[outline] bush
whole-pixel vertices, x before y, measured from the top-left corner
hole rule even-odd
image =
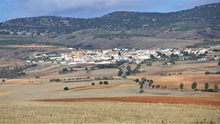
[[[92,84],[93,85],[95,85],[94,81]]]
[[[193,82],[191,86],[192,89],[195,89],[197,87],[197,83],[195,82]]]
[[[99,84],[103,84],[102,80],[101,82],[100,80]]]
[[[206,71],[205,74],[210,74],[210,72],[208,71]]]
[[[104,84],[108,84],[108,82],[106,81],[104,81]]]
[[[64,87],[64,90],[69,90],[69,88],[68,87]]]

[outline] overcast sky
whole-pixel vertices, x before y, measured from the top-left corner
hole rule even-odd
[[[44,15],[55,16],[67,17],[78,18],[87,18],[100,17],[109,13],[116,11],[122,11],[145,12],[163,12],[161,13],[173,12],[183,10],[190,9],[196,6],[207,4],[220,2],[220,0],[0,0],[0,22],[5,22],[5,21],[17,18],[33,17],[40,16],[46,16]]]

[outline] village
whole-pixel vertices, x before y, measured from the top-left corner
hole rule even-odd
[[[30,58],[28,58],[27,63],[33,63],[62,64],[66,65],[85,64],[109,64],[114,63],[118,61],[127,61],[130,63],[140,64],[144,61],[149,61],[147,60],[156,61],[166,61],[172,59],[170,58],[175,58],[175,61],[196,60],[218,60],[220,59],[220,55],[219,53],[215,51],[215,49],[220,47],[220,46],[208,46],[205,48],[167,48],[147,49],[143,49],[143,50],[135,48],[131,49],[125,48],[116,48],[99,50],[95,50],[79,49],[77,50],[73,48],[64,48],[69,50],[69,52],[65,52],[59,53],[55,52],[48,54],[42,52],[38,52],[34,54],[35,55]],[[167,64],[171,64],[168,62],[164,63]]]

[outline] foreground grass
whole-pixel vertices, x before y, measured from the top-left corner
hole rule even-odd
[[[102,123],[107,122],[111,123],[122,122],[135,122],[158,123],[195,123],[199,122],[208,123],[220,123],[220,107],[206,106],[192,105],[170,104],[164,104],[160,103],[156,104],[148,103],[128,103],[114,102],[116,103],[108,102],[61,102],[54,102],[56,103],[48,102],[16,102],[0,101],[0,123],[68,123],[79,122]]]

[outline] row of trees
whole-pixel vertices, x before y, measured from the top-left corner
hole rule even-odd
[[[191,86],[192,89],[196,89],[197,85],[197,82],[193,82]],[[207,91],[209,87],[209,83],[207,81],[205,84],[205,90]],[[183,89],[184,85],[181,81],[180,86],[179,84],[181,91]],[[216,90],[218,90],[218,85],[216,83],[214,86],[215,91]]]
[[[3,68],[0,72],[0,78],[14,78],[19,76],[23,76],[27,75],[23,72],[22,71],[27,69],[28,68],[36,67],[38,65],[36,64],[31,64],[33,65],[18,66],[16,66],[12,69],[7,68]]]

